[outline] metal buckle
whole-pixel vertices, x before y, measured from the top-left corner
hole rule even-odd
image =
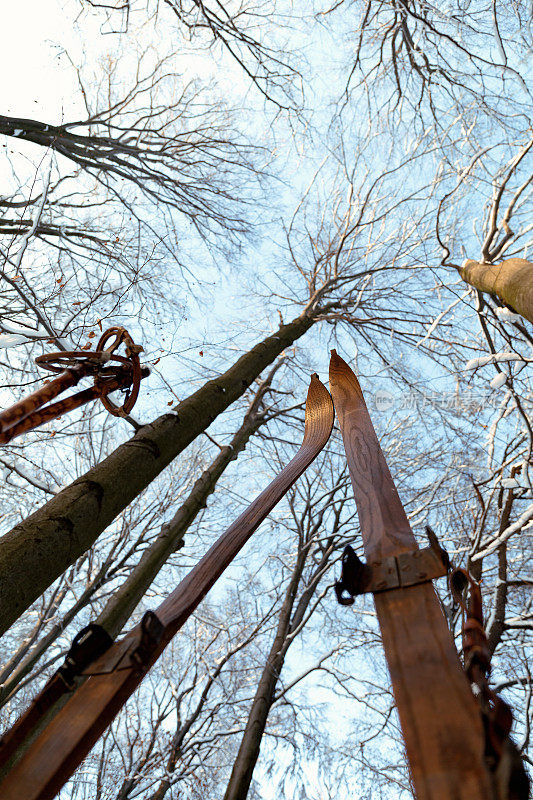
[[[427,525],[426,530],[430,543],[429,547],[399,554],[368,564],[362,562],[351,546],[347,545],[343,553],[341,577],[334,585],[337,600],[342,605],[352,605],[355,596],[369,592],[375,593],[403,587],[411,586],[446,575],[450,567],[450,560],[446,551],[440,544],[433,530]]]

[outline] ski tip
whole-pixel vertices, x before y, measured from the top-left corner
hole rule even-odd
[[[330,376],[332,371],[345,370],[351,371],[349,366],[337,353],[336,349],[331,349],[330,368]]]
[[[325,437],[325,442],[329,437],[333,425],[334,417],[334,408],[332,399],[330,394],[325,386],[319,378],[317,373],[312,373],[306,401],[305,418],[305,427],[308,434],[316,427]]]
[[[327,402],[327,397],[329,397],[329,393],[325,386],[320,379],[317,373],[312,373],[310,379],[310,383],[308,393],[308,404],[310,400],[320,401],[321,398]]]
[[[346,361],[333,349],[331,355],[329,370],[330,386],[331,390],[334,394],[337,389],[342,386],[348,391],[352,392],[354,397],[356,396],[364,402],[361,388],[357,377],[352,369]]]

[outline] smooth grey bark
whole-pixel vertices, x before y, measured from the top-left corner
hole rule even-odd
[[[508,585],[507,542],[503,542],[497,550],[498,564],[498,578],[491,616],[486,626],[487,644],[492,658],[505,630],[505,618],[507,606]],[[499,531],[500,535],[509,526],[514,500],[514,493],[511,488],[508,493],[500,518]],[[515,476],[515,470],[511,469],[511,477]]]
[[[133,438],[121,445],[102,462],[94,467],[0,539],[0,635],[84,552],[93,545],[99,535],[131,501],[150,484],[173,459],[177,456],[226,409],[245,392],[251,384],[285,349],[304,334],[316,321],[319,311],[303,313],[289,323],[281,325],[275,333],[264,339],[242,356],[221,376],[208,382],[176,407],[176,413],[166,414],[140,429]]]
[[[275,637],[257,687],[244,732],[226,791],[223,800],[243,800],[247,797],[255,766],[259,755],[261,743],[267,720],[274,698],[275,691],[287,650],[284,646],[289,628],[290,618],[296,590],[304,563],[300,563],[293,574],[289,588],[285,596],[279,619]]]

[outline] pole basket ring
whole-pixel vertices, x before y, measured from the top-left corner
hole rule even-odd
[[[109,399],[107,395],[102,394],[101,401],[108,412],[116,416],[124,416],[130,413],[134,406],[138,397],[142,375],[139,354],[144,350],[141,346],[135,344],[127,330],[122,327],[113,327],[104,332],[97,345],[97,351],[102,351],[110,354],[111,361],[120,358],[111,354],[122,344],[124,344],[127,358],[123,359],[131,369],[131,384],[126,390],[126,396],[122,406],[118,406]],[[114,335],[115,339],[104,351],[104,347]],[[100,377],[94,382],[98,385]]]
[[[121,327],[112,327],[103,333],[95,351],[64,351],[41,355],[35,359],[35,363],[41,367],[55,373],[60,373],[76,367],[81,368],[83,374],[94,376],[94,385],[98,392],[100,400],[108,412],[115,416],[124,416],[130,413],[138,398],[142,373],[139,355],[143,350],[141,346],[135,344],[126,329]],[[118,406],[108,398],[109,383],[119,380],[124,381],[125,399],[122,405]],[[115,351],[123,343],[125,347],[126,356],[115,355]],[[110,345],[106,346],[112,337],[114,337]]]
[[[104,352],[98,351],[60,351],[41,355],[35,358],[35,363],[42,368],[55,373],[60,373],[72,368],[79,367],[83,367],[86,374],[97,374],[103,364],[110,360],[110,356]]]

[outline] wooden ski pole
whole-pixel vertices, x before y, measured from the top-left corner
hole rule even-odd
[[[490,779],[484,760],[484,737],[479,711],[460,662],[429,573],[420,570],[412,575],[412,564],[422,564],[417,544],[379,444],[357,379],[351,369],[333,350],[330,365],[330,387],[343,439],[359,517],[367,563],[378,571],[386,564],[394,566],[390,576],[381,581],[380,590],[373,588],[375,605],[417,800],[488,800],[493,797]],[[410,576],[402,587],[402,563]]]
[[[143,679],[146,673],[260,524],[327,443],[333,426],[334,412],[331,397],[317,376],[313,374],[307,397],[304,438],[301,446],[294,458],[226,531],[180,584],[155,612],[146,612],[142,622],[81,672],[89,678],[74,691],[67,703],[36,738],[0,784],[0,797],[5,800],[51,800],[65,783]],[[54,676],[26,713],[0,741],[0,764],[9,759],[14,745],[19,746],[21,730],[33,726],[41,711],[40,701],[47,692],[54,691],[53,681],[61,680],[61,676]]]

